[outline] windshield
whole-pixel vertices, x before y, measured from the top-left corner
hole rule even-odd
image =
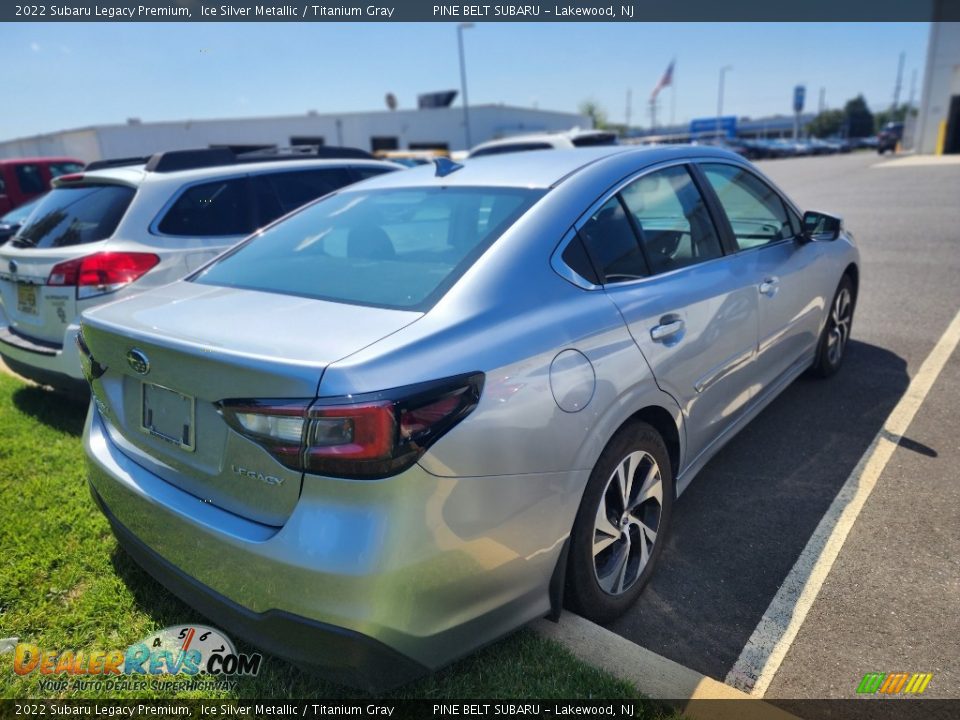
[[[107,238],[114,232],[136,191],[129,186],[109,185],[88,185],[76,187],[54,189],[42,198],[20,231],[14,244],[19,247],[55,248],[89,243]]]
[[[399,309],[428,309],[475,262],[477,258],[541,196],[544,191],[514,188],[400,188],[381,190],[345,192],[315,203],[249,240],[193,278],[195,282]]]

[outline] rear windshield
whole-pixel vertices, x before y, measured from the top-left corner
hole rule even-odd
[[[399,188],[345,192],[322,200],[250,239],[194,278],[196,282],[398,309],[427,310],[475,261],[493,241],[509,227],[544,193],[540,190],[512,188]]]
[[[15,246],[22,247],[53,248],[90,243],[107,238],[113,233],[135,194],[135,189],[126,186],[110,185],[94,185],[66,188],[55,188],[42,198],[17,236]]]

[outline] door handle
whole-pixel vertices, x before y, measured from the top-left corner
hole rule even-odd
[[[666,317],[661,319],[661,323],[650,330],[650,334],[652,339],[656,342],[660,342],[668,339],[678,334],[684,329],[685,325],[683,320],[679,318],[672,318]]]
[[[759,292],[769,297],[773,297],[777,293],[779,285],[779,277],[767,277],[759,286]]]

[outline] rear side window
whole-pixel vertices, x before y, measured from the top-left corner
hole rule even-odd
[[[247,178],[243,177],[204,183],[188,187],[177,199],[158,225],[158,231],[166,235],[201,237],[244,235],[252,232],[255,227],[252,215],[251,203],[247,196]]]
[[[97,185],[66,188],[55,188],[42,198],[30,216],[28,224],[21,229],[14,243],[19,247],[53,248],[84,244],[105,239],[111,236],[125,213],[135,193],[132,187],[114,185]]]
[[[35,164],[20,164],[15,166],[15,172],[20,190],[24,194],[34,194],[43,193],[45,186],[41,173],[40,166]]]
[[[645,277],[649,274],[647,266],[635,233],[618,196],[612,196],[582,227],[579,234],[584,244],[593,258],[605,283],[623,282]]]
[[[769,186],[751,173],[740,167],[724,164],[702,164],[701,168],[714,190],[732,226],[738,249],[744,250],[792,237],[795,233],[785,206],[779,195]]]
[[[723,256],[721,244],[703,199],[686,168],[675,166],[651,173],[636,180],[621,191],[624,203],[631,214],[652,273],[657,275]]]
[[[434,303],[486,249],[544,193],[524,188],[475,188],[444,188],[359,190],[336,194],[308,207],[244,243],[194,278],[196,282],[398,309],[426,309]]]

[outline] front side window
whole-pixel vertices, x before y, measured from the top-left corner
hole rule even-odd
[[[53,189],[41,199],[18,234],[15,243],[18,247],[52,248],[84,244],[105,239],[112,235],[127,209],[135,193],[132,187],[113,185],[94,185]]]
[[[351,183],[352,179],[347,169],[342,167],[275,173],[259,176],[262,181],[267,183],[272,189],[279,202],[280,213],[271,217],[263,218],[264,222],[268,222],[301,206]]]
[[[652,275],[668,272],[723,256],[722,247],[703,198],[685,167],[675,166],[656,171],[637,179],[621,191],[623,201],[631,216],[640,238]]]
[[[517,188],[443,188],[358,190],[336,194],[307,207],[239,246],[191,280],[199,283],[264,291],[356,304],[403,309],[428,309],[476,260],[482,253],[543,195],[543,191]]]
[[[247,178],[234,178],[195,185],[188,188],[182,193],[158,225],[158,232],[169,235],[195,237],[207,237],[245,235],[253,231],[254,227],[250,203],[247,196]]]
[[[353,169],[359,180],[364,180],[390,172],[394,172],[395,168],[391,168],[368,166],[358,166]],[[418,161],[414,164],[425,164],[427,161]],[[403,162],[394,160],[393,162],[400,162],[400,164],[404,164]]]
[[[743,250],[764,245],[795,236],[794,228],[782,199],[772,188],[744,168],[720,163],[701,165],[702,170],[713,188],[732,226],[738,249]]]
[[[592,133],[572,138],[572,142],[575,147],[586,147],[599,146],[618,145],[618,137],[616,133],[611,132],[609,133]]]
[[[21,193],[29,195],[41,193],[45,190],[45,185],[41,173],[40,165],[35,164],[21,164],[14,167]]]

